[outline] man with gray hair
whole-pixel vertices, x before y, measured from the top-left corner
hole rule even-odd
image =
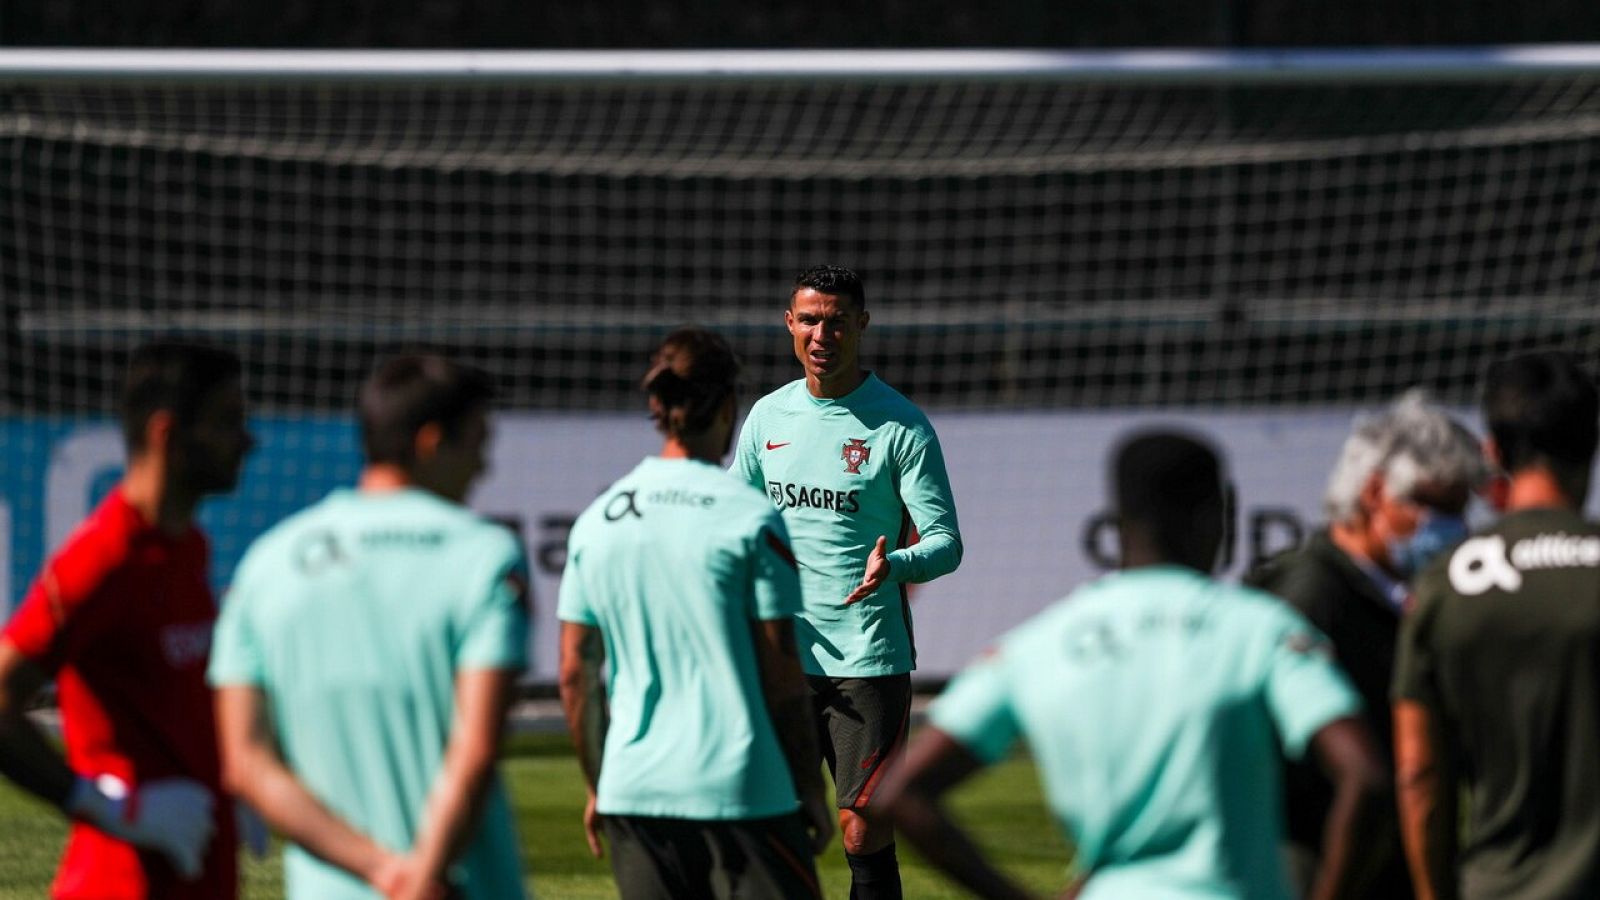
[[[1432,558],[1467,535],[1464,512],[1471,493],[1485,482],[1490,472],[1476,437],[1415,388],[1381,412],[1358,418],[1330,477],[1323,501],[1329,523],[1299,548],[1272,559],[1246,577],[1245,582],[1281,596],[1329,636],[1336,656],[1363,698],[1367,721],[1387,754],[1393,754],[1389,697],[1399,625],[1409,594],[1408,580]],[[1304,865],[1322,844],[1322,825],[1333,797],[1326,781],[1314,768],[1295,764],[1288,767],[1286,794],[1288,832],[1294,855]],[[1367,895],[1406,898],[1413,894],[1396,830],[1387,839],[1393,845],[1371,876]]]

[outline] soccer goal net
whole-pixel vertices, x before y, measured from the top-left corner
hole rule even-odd
[[[689,320],[722,329],[748,361],[750,388],[765,391],[797,374],[780,316],[795,272],[818,261],[849,265],[864,275],[871,314],[868,361],[890,382],[931,411],[1057,410],[1230,412],[1380,402],[1414,383],[1464,403],[1488,358],[1521,348],[1557,346],[1600,357],[1600,49],[1575,47],[1415,53],[1068,54],[1064,53],[177,54],[0,52],[0,284],[4,305],[4,463],[14,579],[24,580],[83,499],[48,500],[42,471],[79,459],[77,478],[103,489],[105,451],[74,446],[73,420],[107,414],[129,348],[157,333],[199,336],[240,350],[266,439],[246,491],[218,524],[223,570],[246,537],[355,469],[347,408],[376,357],[406,346],[438,349],[473,360],[496,375],[505,407],[541,415],[638,409],[637,380],[654,339]],[[500,510],[530,529],[530,550],[558,563],[561,515]],[[567,431],[575,453],[602,441],[598,432]],[[589,495],[618,472],[574,478]]]

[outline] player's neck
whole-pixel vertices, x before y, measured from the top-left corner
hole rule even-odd
[[[868,371],[858,368],[850,372],[841,372],[825,380],[808,373],[806,379],[808,391],[812,396],[822,399],[839,399],[855,391],[865,380]]]
[[[367,465],[362,471],[357,484],[357,490],[366,493],[386,493],[401,490],[415,486],[415,482],[410,472],[401,466],[385,463]]]
[[[1209,575],[1216,550],[1214,546],[1207,550],[1198,545],[1175,548],[1164,546],[1149,528],[1140,523],[1131,521],[1120,524],[1118,530],[1121,559],[1119,568],[1126,570],[1163,566],[1173,566],[1191,569]]]
[[[1555,474],[1546,469],[1536,467],[1521,470],[1512,475],[1506,498],[1506,512],[1514,512],[1528,509],[1553,508],[1577,510],[1582,504],[1574,501]]]
[[[120,485],[124,501],[137,510],[144,519],[163,533],[174,536],[183,534],[192,527],[195,513],[200,497],[198,493],[184,490],[170,482],[164,460],[151,454],[131,460]]]
[[[698,439],[669,436],[663,443],[659,456],[666,459],[688,459],[707,463],[713,465],[720,465],[724,453],[721,447],[726,444],[726,440],[716,441],[711,440],[714,435],[699,435]]]

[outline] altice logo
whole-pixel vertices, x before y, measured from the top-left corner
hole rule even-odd
[[[1448,573],[1452,586],[1462,595],[1476,595],[1495,588],[1510,592],[1519,590],[1522,584],[1522,573],[1535,570],[1600,566],[1600,536],[1574,535],[1558,532],[1518,540],[1508,551],[1504,539],[1498,536],[1485,536],[1466,541],[1451,557]]]

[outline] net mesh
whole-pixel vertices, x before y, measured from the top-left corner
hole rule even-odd
[[[1600,77],[1453,82],[1175,86],[974,81],[418,85],[77,83],[0,85],[0,151],[6,162],[0,257],[8,323],[6,397],[13,407],[55,413],[105,411],[127,347],[155,331],[205,334],[245,352],[257,401],[278,409],[342,409],[375,356],[399,346],[429,345],[471,355],[497,373],[511,406],[542,409],[632,408],[638,363],[662,328],[690,320],[726,329],[749,360],[758,391],[794,375],[778,319],[793,273],[819,260],[852,265],[864,274],[874,315],[873,364],[921,403],[939,408],[1231,405],[1373,401],[1415,382],[1464,399],[1486,355],[1551,342],[1592,354],[1600,341],[1592,311],[1600,269]]]

